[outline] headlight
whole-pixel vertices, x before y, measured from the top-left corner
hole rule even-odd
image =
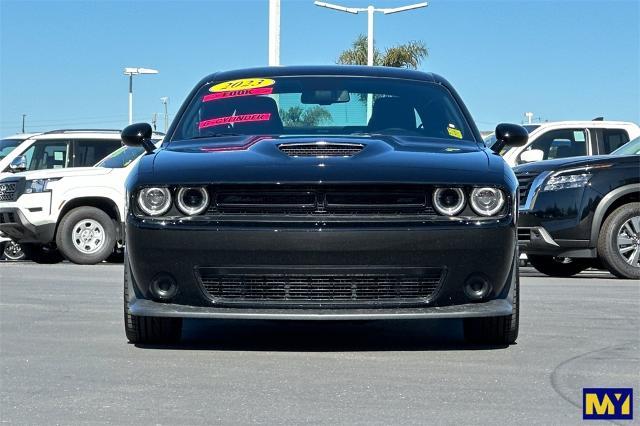
[[[209,196],[207,190],[201,187],[183,187],[178,190],[176,202],[180,211],[188,215],[196,215],[201,213],[208,207],[209,201]]]
[[[463,190],[460,188],[437,188],[433,194],[433,203],[434,207],[438,213],[449,216],[455,215],[461,212],[465,205],[465,196]]]
[[[574,174],[554,176],[548,179],[543,188],[542,192],[562,190],[563,189],[567,189],[584,187],[588,182],[592,175],[591,173],[582,173],[580,174]]]
[[[30,193],[41,193],[53,189],[55,182],[59,180],[59,179],[43,179],[27,180],[25,187],[25,193],[29,194]]]
[[[139,191],[137,199],[139,208],[145,213],[151,216],[158,216],[167,212],[171,205],[171,194],[168,188],[160,187],[151,187],[149,188],[144,188]]]
[[[478,214],[482,216],[492,216],[499,212],[503,207],[505,203],[505,197],[503,192],[499,189],[491,187],[482,187],[480,188],[474,188],[471,193],[470,201],[472,209]]]

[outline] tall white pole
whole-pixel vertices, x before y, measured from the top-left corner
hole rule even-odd
[[[276,66],[280,65],[280,0],[269,0],[269,55],[268,62],[269,66]]]
[[[367,9],[368,21],[367,49],[367,66],[373,66],[374,62],[374,12],[375,10],[373,5],[369,5]],[[367,96],[367,120],[368,122],[372,115],[373,97],[370,92]]]
[[[374,6],[370,5],[367,9],[368,17],[368,30],[367,43],[368,41],[367,48],[367,66],[373,66],[374,54]]]
[[[129,124],[133,124],[133,95],[132,86],[133,76],[131,73],[129,76]]]

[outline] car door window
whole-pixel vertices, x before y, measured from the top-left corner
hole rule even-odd
[[[27,171],[47,169],[64,168],[68,166],[68,141],[41,141],[35,143],[21,154],[26,157],[27,163]]]
[[[120,140],[108,139],[96,139],[90,140],[84,139],[82,140],[76,140],[74,148],[73,159],[73,163],[74,167],[85,167],[92,166],[112,152],[121,147],[121,143]]]
[[[619,129],[603,129],[603,142],[602,147],[604,151],[600,154],[608,154],[620,147],[629,141],[629,137],[626,131]]]
[[[545,133],[536,139],[526,150],[536,149],[543,151],[543,160],[587,155],[586,142],[586,133],[584,129],[562,129],[558,130],[553,130]]]

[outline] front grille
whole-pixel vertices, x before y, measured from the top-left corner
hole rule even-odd
[[[0,201],[13,201],[16,189],[16,184],[17,183],[14,182],[10,183],[0,183]]]
[[[383,273],[373,270],[349,271],[329,273],[324,271],[317,271],[303,272],[299,270],[274,272],[262,271],[253,273],[244,271],[234,272],[220,268],[206,267],[197,269],[197,275],[201,284],[211,299],[215,302],[246,303],[272,303],[281,304],[289,302],[302,303],[334,303],[338,304],[402,302],[425,303],[434,295],[440,284],[443,274],[442,268],[401,268],[396,272]]]
[[[281,144],[278,147],[282,152],[292,157],[350,157],[360,152],[365,147],[361,144],[345,143],[335,143],[317,142],[314,143]]]
[[[518,180],[519,184],[519,205],[521,206],[525,204],[529,191],[534,180],[537,176],[537,174],[521,173],[517,173],[516,176]]]
[[[212,202],[207,212],[211,215],[224,214],[292,214],[320,215],[339,214],[355,215],[364,214],[419,215],[431,215],[435,214],[430,201],[430,190],[424,187],[412,186],[364,186],[352,187],[346,186],[298,187],[266,186],[215,187],[210,189]]]

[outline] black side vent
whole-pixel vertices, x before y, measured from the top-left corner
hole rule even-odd
[[[519,205],[521,206],[525,204],[528,194],[534,179],[537,177],[537,174],[519,173],[516,176],[518,180],[519,184]]]
[[[302,143],[282,144],[278,146],[282,152],[292,157],[350,157],[360,152],[365,146],[361,144],[347,143],[338,143],[317,142],[313,143]]]

